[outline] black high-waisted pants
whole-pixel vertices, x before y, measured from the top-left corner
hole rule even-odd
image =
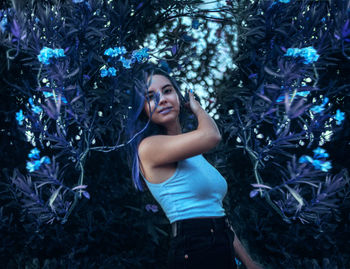
[[[202,268],[200,269],[210,268],[231,269],[236,268],[233,246],[234,237],[234,233],[230,225],[226,216],[218,218],[210,218],[188,219],[179,221],[172,225],[172,237],[170,241],[170,247],[168,257],[168,269],[185,269]]]

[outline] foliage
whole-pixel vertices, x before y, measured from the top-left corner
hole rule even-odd
[[[206,155],[228,180],[229,190],[225,203],[226,210],[240,236],[254,257],[268,268],[335,268],[346,268],[349,264],[349,197],[350,193],[348,141],[349,93],[349,1],[227,1],[216,9],[201,10],[199,1],[48,1],[38,3],[17,1],[2,7],[0,17],[1,75],[1,122],[3,137],[1,142],[2,166],[0,225],[2,239],[0,260],[9,267],[56,268],[151,268],[165,266],[168,229],[167,221],[149,193],[137,193],[133,188],[125,160],[124,147],[130,142],[124,134],[134,73],[144,62],[155,61],[183,83],[182,87],[192,87],[198,92],[203,89],[202,104],[217,122],[224,139],[218,148]],[[190,18],[189,25],[183,18]]]
[[[225,162],[233,161],[235,170],[249,165],[244,176],[249,177],[253,190],[246,190],[255,200],[266,201],[263,207],[257,203],[245,208],[235,210],[237,218],[247,217],[242,226],[249,222],[254,234],[249,235],[251,242],[260,243],[258,251],[267,264],[277,264],[276,258],[284,268],[345,268],[349,261],[349,256],[341,256],[349,251],[346,242],[350,237],[347,231],[349,216],[349,174],[345,167],[349,167],[348,152],[342,145],[348,129],[347,116],[350,108],[346,105],[349,98],[349,81],[347,77],[350,45],[348,38],[348,26],[350,20],[347,1],[291,1],[287,3],[267,1],[243,1],[233,6],[232,11],[236,18],[239,41],[239,50],[235,59],[236,69],[232,70],[229,78],[218,90],[220,98],[216,102],[221,105],[220,118],[223,122],[227,153],[231,154]],[[232,153],[231,147],[242,150],[248,158],[243,166]],[[309,156],[311,152],[315,153],[313,157]]]
[[[184,32],[162,43],[167,47],[153,51],[141,47],[147,35],[183,16],[205,16],[206,12],[196,8],[201,1],[49,1],[25,3],[21,1],[12,1],[12,5],[5,6],[1,12],[1,40],[2,84],[2,109],[5,131],[11,143],[2,143],[4,159],[2,173],[7,179],[2,182],[2,203],[1,234],[7,235],[2,237],[1,262],[11,267],[57,267],[61,266],[91,268],[101,267],[136,268],[152,268],[155,263],[165,264],[164,246],[168,233],[163,230],[167,222],[148,194],[141,195],[133,190],[129,174],[121,171],[127,171],[124,154],[120,149],[129,143],[124,133],[134,71],[153,54],[162,50],[177,54],[174,43],[182,45],[192,40]],[[113,156],[113,151],[118,151],[118,157]],[[102,156],[99,152],[110,152]],[[9,253],[18,253],[14,257]]]

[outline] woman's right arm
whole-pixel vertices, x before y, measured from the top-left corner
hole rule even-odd
[[[157,135],[148,137],[143,140],[142,141],[139,146],[139,157],[150,166],[160,166],[166,164],[173,163],[208,151],[216,146],[221,141],[221,136],[216,124],[214,121],[200,105],[198,101],[196,101],[192,93],[189,93],[190,102],[189,103],[190,108],[197,118],[198,122],[198,126],[196,130],[178,135]]]

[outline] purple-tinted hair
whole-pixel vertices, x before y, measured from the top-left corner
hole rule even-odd
[[[153,64],[148,64],[143,66],[134,75],[133,87],[131,95],[130,106],[131,108],[128,112],[128,118],[126,132],[128,139],[133,139],[129,144],[127,148],[127,160],[132,173],[132,180],[136,189],[142,191],[148,189],[144,181],[140,176],[138,146],[141,141],[146,137],[157,134],[165,134],[164,129],[160,126],[150,121],[150,120],[144,111],[144,104],[146,100],[145,96],[145,92],[148,87],[147,82],[148,78],[153,75],[162,75],[168,78],[172,84],[178,95],[180,100],[180,112],[179,117],[180,123],[182,126],[186,115],[184,109],[185,98],[184,98],[176,81],[167,72]],[[159,100],[156,100],[156,108],[157,106]]]

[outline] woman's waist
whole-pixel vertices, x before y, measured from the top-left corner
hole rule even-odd
[[[204,234],[202,233],[210,234],[222,230],[229,229],[230,223],[226,215],[223,216],[203,217],[185,219],[176,221],[171,224],[172,232],[172,237],[175,237],[179,235],[183,235]]]

